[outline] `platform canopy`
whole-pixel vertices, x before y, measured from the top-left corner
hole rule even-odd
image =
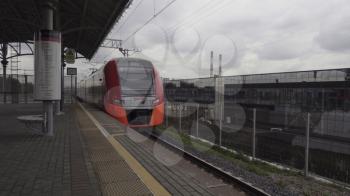
[[[75,49],[78,52],[86,58],[91,59],[115,23],[121,16],[124,11],[129,5],[132,0],[56,0],[56,4],[55,7],[56,11],[54,23],[55,29],[62,31],[63,46]],[[24,42],[29,40],[33,40],[34,32],[40,30],[42,17],[41,9],[43,5],[47,0],[0,0],[0,43],[20,42]]]

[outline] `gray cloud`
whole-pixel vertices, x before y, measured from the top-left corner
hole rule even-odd
[[[339,16],[337,17],[325,22],[321,28],[320,32],[319,33],[315,39],[321,47],[327,50],[337,52],[343,52],[350,51],[350,16],[344,17]]]
[[[350,54],[345,53],[350,50],[350,2],[346,0],[295,0],[291,1],[285,0],[185,0],[177,0],[173,5],[146,26],[123,46],[127,48],[141,48],[144,52],[134,55],[152,60],[164,77],[190,77],[207,76],[209,67],[209,53],[212,49],[215,53],[215,66],[217,67],[217,55],[221,52],[224,56],[224,60],[229,62],[223,71],[227,75],[232,74],[288,71],[321,68],[350,67]],[[154,15],[154,3],[156,12],[172,0],[155,1],[151,0],[143,0],[136,10],[134,10],[140,0],[135,0],[133,4],[114,28],[108,37],[119,39],[124,39],[134,32]],[[118,51],[100,48],[92,62],[100,62],[101,66],[104,61],[121,55]],[[78,63],[83,73],[88,72],[86,64]],[[26,66],[32,65],[32,59],[25,59]],[[236,59],[233,63],[228,60],[232,58],[232,54]],[[230,42],[235,43],[236,48],[231,47]],[[175,27],[179,27],[180,31],[174,31]],[[198,42],[200,47],[195,51]]]
[[[258,51],[257,49],[257,54],[260,59],[273,60],[285,60],[297,58],[303,56],[306,52],[307,54],[307,48],[310,47],[307,42],[301,37],[295,37],[293,38],[286,38],[275,41],[271,43],[264,44]]]

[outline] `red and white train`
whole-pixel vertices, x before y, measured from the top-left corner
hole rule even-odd
[[[92,74],[86,79],[79,82],[78,98],[88,103],[96,104],[123,124],[132,127],[153,127],[162,124],[164,116],[164,95],[162,82],[158,72],[150,61],[133,58],[117,58],[109,61],[108,63]]]

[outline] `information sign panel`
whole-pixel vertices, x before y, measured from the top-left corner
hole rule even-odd
[[[34,96],[35,100],[60,100],[61,98],[61,42],[61,36],[60,32],[47,30],[42,30],[35,34],[35,47],[34,54],[35,56],[34,61],[35,77]]]

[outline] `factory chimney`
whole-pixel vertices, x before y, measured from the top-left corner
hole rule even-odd
[[[222,54],[220,54],[219,57],[219,76],[222,76]]]
[[[213,77],[213,61],[214,55],[213,51],[211,51],[210,56],[210,77]]]

